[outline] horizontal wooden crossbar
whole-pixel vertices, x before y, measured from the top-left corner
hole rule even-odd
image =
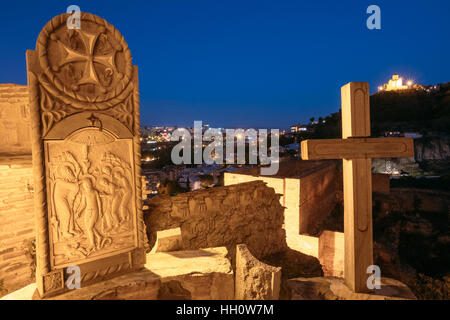
[[[414,143],[412,138],[352,138],[344,139],[332,139],[306,140],[301,142],[301,154],[303,160],[334,159],[353,159],[376,158],[414,157]]]

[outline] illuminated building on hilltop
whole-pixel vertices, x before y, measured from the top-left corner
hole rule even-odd
[[[307,125],[297,124],[296,125],[292,125],[290,128],[291,133],[304,132],[308,131],[308,127]]]
[[[413,82],[412,80],[408,80],[404,86],[403,82],[403,78],[401,78],[398,74],[394,74],[391,79],[387,83],[383,85],[378,87],[378,91],[391,91],[400,90],[411,89],[415,86],[413,86]]]

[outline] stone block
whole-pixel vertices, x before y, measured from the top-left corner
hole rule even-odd
[[[410,289],[404,284],[396,280],[388,278],[381,278],[381,288],[373,290],[368,293],[355,293],[346,286],[342,278],[330,277],[316,277],[312,278],[296,278],[288,280],[288,285],[291,291],[291,300],[416,300],[416,298]]]
[[[281,267],[274,267],[261,262],[252,255],[245,244],[239,244],[236,249],[236,270],[235,293],[235,298],[242,300],[277,300],[279,296],[281,280]]]
[[[319,255],[318,257],[323,269],[325,277],[326,276],[344,277],[344,233],[325,230],[322,233],[319,238]]]
[[[79,289],[70,290],[60,295],[48,298],[48,300],[163,300],[169,299],[178,300],[190,299],[195,300],[229,300],[234,298],[234,277],[230,262],[226,257],[228,253],[225,247],[196,250],[152,253],[147,254],[147,263],[143,269],[86,286],[83,286]],[[24,300],[39,299],[36,289],[36,284],[34,283],[5,296],[0,300]]]
[[[183,245],[181,233],[181,229],[179,228],[174,228],[166,230],[157,231],[156,240],[155,246],[153,247],[151,252],[154,253],[159,252],[163,252],[178,251],[183,249]]]
[[[219,247],[194,250],[167,252],[161,252],[147,255],[146,269],[160,277],[162,285],[162,289],[159,294],[158,299],[164,300],[169,299],[215,300],[229,300],[234,298],[234,276],[230,262],[227,258],[228,252],[225,247]]]

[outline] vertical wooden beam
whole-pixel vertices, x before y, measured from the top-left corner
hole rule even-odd
[[[370,113],[369,90],[369,84],[366,82],[351,82],[341,87],[341,101],[342,129],[342,138],[357,137],[366,137],[370,136]]]
[[[349,160],[343,159],[344,191],[344,227],[345,255],[344,276],[346,284],[355,292],[363,292],[368,291],[366,282],[369,275],[366,272],[368,266],[373,264],[372,225],[372,188],[371,159],[353,159]]]
[[[345,252],[344,279],[347,285],[355,292],[363,292],[368,290],[366,282],[368,276],[366,272],[368,266],[373,264],[372,225],[372,188],[371,159],[343,159],[344,203],[344,230]],[[370,136],[370,117],[369,84],[365,82],[351,82],[341,88],[342,102],[342,135],[344,139],[355,137],[365,137]]]

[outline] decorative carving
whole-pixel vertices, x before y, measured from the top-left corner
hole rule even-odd
[[[69,114],[74,112],[74,108],[59,101],[59,100],[49,96],[48,92],[42,87],[40,87],[40,104],[42,123],[42,134],[45,136],[52,127],[55,124],[65,117]]]
[[[37,50],[39,54],[39,61],[43,71],[39,76],[41,95],[40,103],[42,112],[43,136],[45,136],[55,124],[70,115],[83,110],[93,111],[112,110],[111,115],[123,123],[132,132],[134,128],[134,103],[133,98],[134,84],[131,80],[132,75],[131,54],[125,41],[120,33],[111,25],[101,18],[84,12],[81,16],[83,28],[79,29],[66,29],[66,20],[68,16],[64,14],[53,19],[46,25],[40,34],[37,43]]]
[[[63,270],[58,270],[53,272],[52,272],[45,275],[44,280],[44,285],[45,291],[50,292],[60,290],[64,288]]]
[[[133,132],[133,118],[132,116],[134,111],[133,108],[133,98],[131,94],[130,96],[125,99],[124,102],[119,104],[115,107],[111,109],[111,114],[117,119],[125,125],[129,130]]]
[[[101,280],[105,276],[139,268],[145,263],[146,236],[142,213],[139,120],[139,100],[137,70],[131,63],[131,54],[125,41],[120,33],[102,18],[86,13],[81,13],[82,29],[68,30],[66,24],[69,14],[60,15],[48,22],[39,35],[35,51],[27,51],[27,65],[30,93],[30,105],[37,228],[36,279],[39,293],[42,297],[54,293],[59,284],[64,291],[63,269],[71,265],[78,265],[85,271],[81,281]]]
[[[50,159],[49,166],[49,190],[51,197],[51,214],[50,218],[53,238],[52,242],[54,261],[54,266],[65,265],[83,258],[100,255],[132,246],[135,240],[133,232],[134,222],[132,218],[135,211],[131,181],[132,177],[132,171],[129,163],[111,151],[117,148],[129,149],[122,153],[130,162],[131,158],[129,145],[131,141],[126,144],[119,142],[107,133],[96,129],[81,129],[69,137],[65,142],[66,147],[62,147],[60,142],[48,142],[47,147]]]
[[[37,41],[37,50],[39,54],[39,60],[49,84],[72,99],[85,102],[106,102],[116,97],[127,88],[130,82],[132,73],[131,56],[128,46],[120,32],[100,17],[87,13],[81,13],[81,19],[82,29],[67,29],[66,22],[69,15],[65,14],[53,18],[44,28]],[[104,105],[105,108],[113,105]]]

